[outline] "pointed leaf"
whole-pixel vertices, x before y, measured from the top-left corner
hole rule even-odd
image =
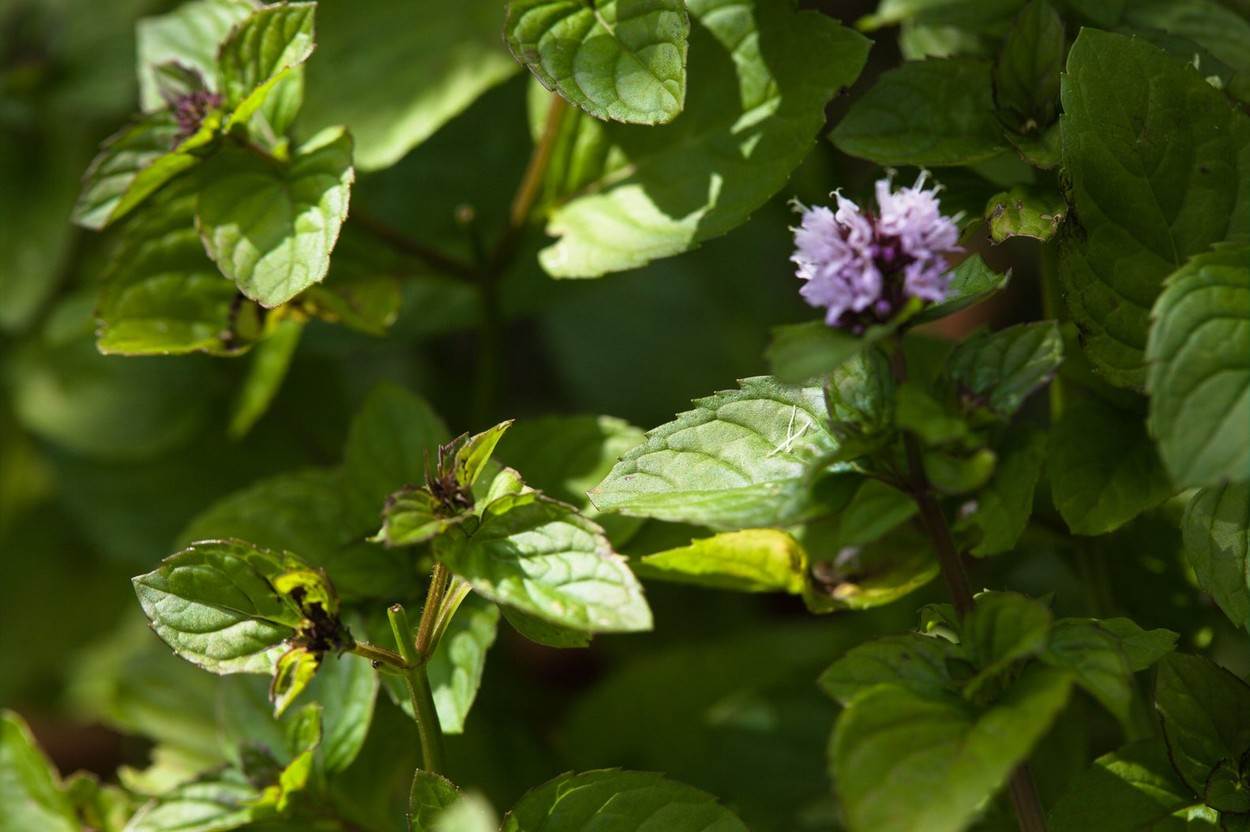
[[[507,622],[521,635],[530,641],[544,646],[558,649],[581,648],[587,647],[593,639],[593,634],[560,626],[521,612],[515,608],[505,606],[499,608]]]
[[[481,475],[492,455],[496,446],[504,434],[513,424],[513,420],[508,420],[478,434],[471,436],[457,449],[454,460],[454,472],[457,482],[465,488],[471,488]]]
[[[1191,499],[1184,517],[1184,548],[1187,561],[1194,571],[1199,587],[1210,595],[1235,625],[1250,631],[1250,486],[1242,484],[1199,490]]]
[[[1046,0],[1032,0],[1023,9],[1012,24],[994,65],[993,74],[995,101],[1001,118],[1014,130],[1027,135],[1038,132],[1054,121],[1058,112],[1060,80],[1066,45],[1062,18]]]
[[[883,637],[854,647],[827,669],[820,677],[820,686],[832,697],[846,708],[859,693],[877,685],[890,685],[902,688],[924,697],[938,697],[944,692],[953,692],[956,688],[946,664],[958,648],[944,638],[909,633],[904,635]]]
[[[1239,761],[1250,747],[1250,686],[1231,672],[1202,657],[1173,653],[1161,662],[1156,683],[1156,705],[1162,717],[1164,733],[1174,767],[1194,793],[1203,795],[1209,776],[1222,760]]]
[[[1056,322],[1041,322],[1013,326],[995,333],[985,333],[971,337],[959,345],[949,358],[949,371],[965,401],[977,406],[986,408],[1002,417],[1010,417],[1031,393],[1048,383],[1063,360],[1063,340]]]
[[[310,56],[314,47],[314,17],[317,4],[313,2],[285,2],[277,5],[262,7],[236,26],[220,47],[218,58],[221,88],[227,108],[232,110],[231,123],[246,123],[265,103],[270,93]],[[299,108],[299,99],[293,102],[283,102],[270,126],[279,137],[285,133]]]
[[[136,25],[137,58],[141,105],[144,111],[155,111],[167,105],[159,90],[156,68],[173,60],[198,73],[211,91],[219,88],[216,59],[219,47],[235,25],[256,11],[256,6],[248,0],[192,0],[179,6],[168,14],[140,19]]]
[[[383,524],[381,530],[369,540],[383,543],[388,547],[417,545],[428,542],[452,527],[463,522],[473,516],[471,512],[450,516],[442,516],[443,504],[424,487],[411,487],[400,490],[388,497],[383,510]]]
[[[644,556],[637,570],[642,577],[688,583],[715,588],[747,592],[785,592],[798,595],[803,590],[807,565],[807,552],[790,534],[776,529],[749,529],[692,541],[691,545]]]
[[[254,351],[248,373],[239,392],[227,431],[232,438],[239,438],[247,434],[255,423],[263,416],[280,390],[299,344],[304,325],[303,321],[289,318],[278,322]]]

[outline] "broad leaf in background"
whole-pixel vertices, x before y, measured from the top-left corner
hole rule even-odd
[[[829,374],[851,359],[873,341],[891,333],[895,327],[885,325],[870,327],[861,337],[829,327],[820,320],[781,326],[773,329],[766,355],[770,369],[781,382],[799,384]]]
[[[998,273],[991,270],[978,255],[972,255],[959,264],[951,273],[947,287],[946,296],[943,301],[924,308],[912,319],[915,324],[938,319],[983,301],[1006,287],[1010,278],[1010,272]]]
[[[688,546],[651,554],[642,558],[635,571],[642,577],[681,582],[721,589],[749,592],[786,592],[797,595],[803,591],[807,565],[807,552],[790,534],[776,529],[749,529],[696,540]]]
[[[160,95],[156,67],[174,61],[199,73],[209,89],[218,89],[217,55],[220,44],[226,39],[235,25],[256,11],[256,6],[248,0],[190,0],[167,14],[140,19],[136,25],[137,67],[141,107],[145,112],[163,109],[169,103]]]
[[[830,135],[835,145],[843,152],[885,165],[898,164],[943,166],[972,164],[991,158],[1005,150],[1001,129],[993,113],[990,64],[962,58],[907,63],[883,74],[874,86],[858,99]]]
[[[7,710],[0,712],[0,805],[5,806],[0,818],[0,832],[28,832],[33,829],[42,832],[77,832],[80,828],[72,803],[62,789],[57,772],[39,749],[28,727],[16,713]]]
[[[221,270],[248,297],[268,308],[280,305],[326,276],[332,251],[347,211],[353,177],[351,137],[342,129],[329,128],[310,139],[295,151],[290,163],[280,163],[234,147],[220,152],[205,170],[205,182],[198,201],[197,222],[206,250]]]
[[[590,496],[600,510],[729,529],[782,524],[798,521],[822,508],[811,489],[838,444],[826,427],[827,411],[822,388],[785,385],[767,376],[741,380],[739,390],[726,391],[695,401],[696,408],[649,432],[645,443],[629,451]]]
[[[1201,589],[1211,595],[1230,620],[1243,629],[1250,630],[1250,486],[1242,484],[1200,490],[1192,496],[1183,520],[1185,554]]]
[[[1025,0],[979,0],[975,2],[964,2],[960,0],[880,0],[875,12],[856,22],[861,29],[872,31],[882,27],[908,23],[919,24],[928,27],[952,27],[965,30],[972,33],[1001,35],[1006,32],[1018,10],[1024,5]]]
[[[604,769],[596,771],[564,774],[524,795],[505,819],[501,832],[539,832],[550,829],[586,830],[600,824],[600,819],[610,817],[613,829],[622,832],[642,832],[650,828],[662,829],[666,832],[746,832],[747,827],[713,796],[694,788],[669,780],[660,774]]]
[[[593,639],[593,634],[556,625],[510,607],[500,607],[503,616],[519,634],[530,641],[544,646],[558,649],[581,648],[589,646]]]
[[[1060,78],[1066,46],[1062,18],[1046,0],[1031,0],[1018,15],[1004,41],[993,69],[994,95],[1000,118],[1012,129],[1026,135],[1036,133],[1051,124],[1056,119],[1059,102]]]
[[[1227,85],[1228,92],[1245,102],[1250,99],[1250,59],[1246,47],[1250,40],[1250,20],[1246,16],[1247,7],[1242,3],[1239,11],[1234,5],[1224,6],[1216,0],[1139,0],[1124,6],[1121,24],[1130,30],[1157,30],[1198,45],[1229,67],[1234,72]]]
[[[214,673],[269,673],[302,619],[299,610],[273,588],[270,580],[288,569],[293,558],[237,541],[203,541],[165,559],[156,570],[133,579],[138,599],[156,634],[181,657]]]
[[[850,832],[955,832],[966,827],[982,802],[1004,784],[1010,774],[1047,730],[1068,699],[1072,679],[1066,672],[1035,666],[1028,668],[993,706],[980,713],[955,695],[923,695],[899,686],[877,685],[859,694],[840,715],[830,747],[831,769]]]
[[[261,791],[240,772],[227,770],[217,778],[207,778],[180,785],[157,798],[152,799],[131,818],[126,827],[126,832],[168,832],[172,830],[230,830],[240,828],[272,814],[272,810],[260,809]]]
[[[465,578],[479,594],[551,623],[589,632],[628,632],[651,629],[651,614],[637,581],[622,558],[614,553],[600,528],[567,505],[532,492],[502,498],[486,506],[480,525],[469,537],[452,538],[447,548],[438,554],[453,572]]]
[[[957,346],[948,361],[949,372],[965,402],[973,407],[984,407],[1001,417],[1010,417],[1031,393],[1048,383],[1058,369],[1063,360],[1063,340],[1057,324],[1052,321],[1016,325],[995,333],[983,333],[972,336]]]
[[[539,254],[544,270],[556,277],[593,277],[634,267],[688,250],[741,224],[780,188],[811,147],[824,119],[824,107],[833,95],[856,79],[867,54],[867,41],[820,13],[793,11],[785,0],[758,0],[730,6],[721,0],[690,0],[692,75],[702,80],[690,88],[682,115],[667,126],[655,127],[587,123],[574,151],[579,160],[596,160],[568,190],[560,190],[546,232],[561,239]],[[589,116],[570,110],[565,119],[589,120]]]
[[[1102,832],[1195,832],[1218,829],[1218,824],[1192,792],[1178,777],[1168,758],[1166,745],[1157,740],[1141,740],[1098,758],[1089,769],[1077,776],[1049,813],[1048,828],[1055,832],[1085,832],[1096,829]]]
[[[1086,355],[1108,380],[1120,386],[1143,387],[1148,373],[1145,357],[1151,309],[1167,275],[1216,242],[1250,237],[1250,154],[1250,120],[1191,68],[1142,40],[1084,28],[1071,49],[1063,84],[1063,163],[1071,182],[1071,199],[1081,230],[1066,236],[1061,249],[1061,273],[1074,319],[1083,332]]]
[[[903,635],[887,636],[854,647],[836,661],[820,677],[820,686],[844,707],[849,706],[860,692],[881,684],[900,687],[923,697],[937,697],[957,690],[947,664],[959,648],[946,639],[917,633],[908,633]]]
[[[594,117],[629,123],[654,124],[669,122],[681,112],[686,94],[686,55],[690,24],[683,0],[594,0],[590,5],[569,0],[513,0],[508,4],[505,37],[514,57],[531,70],[547,89],[557,92]]]
[[[266,111],[270,129],[278,136],[285,134],[298,111],[302,98],[301,81],[292,73],[309,58],[314,47],[314,17],[317,6],[316,2],[285,2],[277,5],[261,7],[233,29],[221,46],[218,58],[221,90],[227,109],[232,111],[230,123],[247,123],[253,114],[269,103],[270,94],[281,83],[284,88]]]
[[[356,140],[355,163],[363,171],[389,167],[471,104],[479,95],[519,70],[501,42],[502,4],[497,0],[470,0],[451,6],[436,4],[415,5],[407,0],[376,0],[363,4],[350,0],[318,0],[318,49],[307,65],[307,93],[300,123],[316,128],[345,123]]]
[[[1044,242],[1054,236],[1066,217],[1068,208],[1060,194],[1028,188],[1024,186],[1017,186],[1007,191],[1001,192],[991,197],[985,208],[985,216],[993,242],[1000,243],[1011,237],[1029,237]]]
[[[1250,248],[1234,245],[1195,257],[1171,276],[1154,306],[1146,357],[1149,367],[1147,382],[1151,397],[1149,428],[1158,441],[1162,460],[1177,487],[1211,486],[1250,479],[1250,331]]]
[[[961,511],[955,525],[956,530],[979,534],[971,549],[972,554],[981,557],[1002,553],[1013,548],[1028,524],[1033,508],[1033,494],[1047,456],[1047,437],[1044,432],[1024,427],[1011,428],[996,450],[998,459],[991,480],[976,493],[966,505],[970,510]]]
[[[1068,403],[1061,419],[1052,429],[1047,468],[1056,507],[1074,533],[1092,535],[1105,533],[1120,527],[1142,512],[1159,504],[1172,495],[1173,488],[1139,416],[1093,399]]]
[[[1232,761],[1235,766],[1250,748],[1250,687],[1240,678],[1206,658],[1174,653],[1161,662],[1157,678],[1155,696],[1173,766],[1196,795],[1205,795],[1212,773],[1223,761]]]
[[[255,423],[265,414],[273,400],[277,395],[288,372],[303,331],[304,321],[289,318],[278,322],[264,340],[259,343],[253,354],[248,372],[239,391],[227,431],[230,436],[237,439],[247,434]]]

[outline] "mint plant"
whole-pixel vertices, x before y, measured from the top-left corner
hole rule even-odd
[[[46,4],[17,0],[0,10],[0,161],[22,199],[1,196],[0,536],[13,576],[0,591],[1,662],[0,832],[288,832],[706,832],[860,832],[1250,830],[1250,10],[1242,0],[880,2],[820,11],[783,0],[467,0],[454,8],[403,2],[208,0]],[[128,740],[101,761],[57,739],[66,713]]]

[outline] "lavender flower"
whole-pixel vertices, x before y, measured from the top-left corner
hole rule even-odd
[[[942,215],[937,194],[940,188],[923,189],[928,173],[923,171],[913,186],[893,191],[890,178],[876,182],[877,214],[865,210],[836,192],[837,212],[823,206],[808,207],[795,203],[802,212],[801,226],[795,230],[796,251],[791,260],[797,264],[797,276],[805,283],[799,292],[810,305],[826,308],[826,324],[860,333],[869,325],[889,320],[912,297],[935,303],[945,298],[949,267],[943,255],[958,251],[956,220]]]

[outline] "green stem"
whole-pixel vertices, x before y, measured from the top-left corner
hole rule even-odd
[[[377,670],[400,671],[407,669],[407,664],[403,657],[395,652],[372,644],[357,642],[350,651],[370,661]]]
[[[428,679],[424,662],[415,647],[406,611],[402,605],[396,604],[388,608],[388,618],[400,653],[407,664],[404,673],[405,681],[414,710],[423,756],[423,769],[440,774],[444,768],[442,734]]]

